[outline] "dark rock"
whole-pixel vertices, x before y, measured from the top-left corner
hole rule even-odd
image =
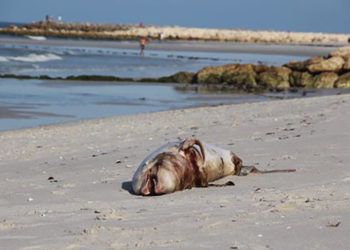
[[[76,76],[70,76],[66,77],[66,80],[72,80],[89,81],[133,81],[133,79],[131,78],[121,78],[113,76],[103,75],[80,75]]]
[[[142,79],[138,79],[137,82],[150,83],[155,83],[162,82],[166,83],[167,81],[162,81],[161,82],[159,78],[140,78]],[[170,81],[168,81],[168,82],[172,82]]]

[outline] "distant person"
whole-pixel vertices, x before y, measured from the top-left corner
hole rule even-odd
[[[144,28],[145,27],[143,22],[140,22],[139,25],[140,28]]]
[[[147,44],[147,40],[146,37],[140,37],[139,41],[140,47],[140,56],[144,56],[144,52],[146,44]]]
[[[45,17],[45,22],[47,22],[47,23],[51,21],[51,19],[50,15],[47,14]]]

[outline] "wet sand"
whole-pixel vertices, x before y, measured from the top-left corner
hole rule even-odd
[[[332,96],[180,110],[116,117],[0,133],[0,246],[4,249],[157,249],[163,248],[184,249],[347,249],[350,244],[349,234],[350,174],[349,164],[350,160],[350,95]],[[130,193],[130,179],[138,164],[149,151],[178,137],[184,138],[194,136],[203,140],[234,151],[248,164],[254,164],[263,169],[296,168],[298,172],[287,174],[253,175],[245,177],[227,177],[237,185],[221,188],[196,188],[158,197],[140,197]]]

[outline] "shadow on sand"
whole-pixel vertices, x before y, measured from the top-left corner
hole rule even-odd
[[[125,181],[124,183],[123,181],[121,188],[122,186],[122,189],[127,191],[131,194],[136,195],[133,190],[132,185],[132,181]]]

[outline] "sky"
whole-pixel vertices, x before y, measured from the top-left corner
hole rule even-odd
[[[270,30],[305,31],[343,33],[350,33],[350,0],[97,0],[0,0],[0,21],[17,22],[30,22],[43,19],[46,13],[56,18],[61,15],[64,21],[79,22],[116,23],[129,23],[133,24],[141,22],[145,24],[162,25],[172,25],[198,27],[223,28],[259,29]]]

